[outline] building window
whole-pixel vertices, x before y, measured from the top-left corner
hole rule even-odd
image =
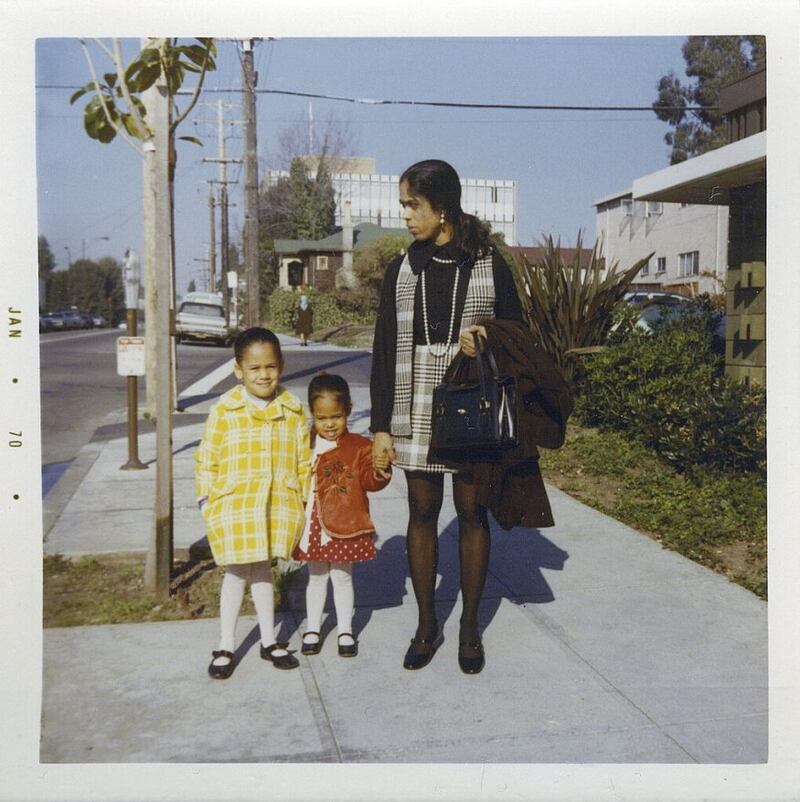
[[[650,265],[650,259],[648,259],[644,266],[643,266],[641,270],[641,275],[646,277],[649,273]]]
[[[328,256],[316,256],[316,270],[320,271],[324,271],[328,270]]]
[[[491,203],[496,204],[498,201],[498,189],[496,186],[492,186],[491,188],[490,186],[491,194]]]
[[[699,274],[699,251],[693,251],[691,252],[681,253],[679,257],[680,263],[679,273],[680,277],[695,276]]]
[[[633,199],[627,198],[622,200],[621,205],[624,216],[632,216],[634,212]]]
[[[663,206],[662,202],[648,201],[647,204],[647,215],[648,217],[661,215],[663,212]]]
[[[666,272],[666,257],[657,257],[656,264],[656,274],[662,274]]]

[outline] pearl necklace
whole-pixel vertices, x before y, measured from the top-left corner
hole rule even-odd
[[[424,330],[427,350],[433,356],[437,358],[442,358],[448,353],[454,331],[456,303],[456,299],[459,281],[459,276],[460,270],[456,270],[450,316],[450,323],[447,340],[443,346],[441,343],[433,344],[430,341],[429,326],[428,321],[426,295],[426,269],[421,270],[422,290],[422,306]],[[438,262],[444,262],[453,263],[454,260],[442,260],[432,257]]]

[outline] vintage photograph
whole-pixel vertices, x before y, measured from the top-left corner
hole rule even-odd
[[[767,98],[775,62],[767,27],[568,35],[445,30],[271,34],[265,25],[223,36],[152,38],[152,24],[124,35],[37,35],[32,41],[38,301],[38,393],[41,450],[40,655],[34,762],[55,772],[162,764],[167,771],[214,763],[221,783],[237,763],[275,774],[275,799],[428,799],[438,770],[453,799],[503,799],[514,782],[503,766],[535,771],[648,766],[658,773],[702,768],[707,799],[728,799],[721,768],[748,779],[783,752],[771,701],[767,511],[767,346],[767,257],[773,246],[767,223]],[[385,782],[348,789],[346,766],[382,767],[409,789],[393,797]],[[469,791],[456,768],[489,772]],[[607,799],[657,799],[657,790],[629,790]],[[236,784],[225,799],[251,798]]]

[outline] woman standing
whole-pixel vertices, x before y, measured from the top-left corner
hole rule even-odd
[[[458,663],[465,673],[478,673],[486,663],[477,618],[489,560],[490,538],[487,509],[478,503],[476,483],[470,473],[427,461],[431,429],[432,391],[459,350],[474,357],[473,330],[485,339],[486,329],[477,323],[490,317],[522,321],[523,314],[510,270],[491,244],[486,226],[461,209],[461,183],[454,168],[442,160],[426,160],[410,166],[400,178],[400,200],[406,224],[414,239],[406,255],[394,260],[386,270],[376,325],[371,378],[373,453],[376,459],[387,451],[393,464],[406,471],[409,499],[407,550],[410,574],[418,606],[418,627],[405,656],[403,667],[415,671],[431,661],[440,637],[434,602],[438,555],[438,518],[443,499],[444,473],[451,473],[459,533],[460,579],[463,607],[460,621]]]
[[[294,314],[295,320],[295,333],[301,337],[301,345],[308,347],[308,337],[313,333],[313,309],[308,300],[305,294],[302,293]]]

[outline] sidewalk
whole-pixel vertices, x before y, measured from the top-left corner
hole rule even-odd
[[[291,612],[279,614],[280,638],[289,640],[302,662],[299,670],[280,673],[259,658],[256,619],[241,618],[237,632],[241,662],[232,678],[224,682],[209,679],[205,670],[218,637],[217,619],[55,629],[44,631],[44,675],[41,758],[44,763],[131,762],[248,762],[757,763],[767,760],[767,605],[751,593],[549,486],[556,526],[542,531],[493,529],[492,553],[481,612],[488,665],[479,676],[466,676],[458,670],[458,549],[454,510],[448,486],[440,519],[440,579],[436,601],[446,640],[429,666],[418,672],[403,671],[401,661],[417,620],[405,556],[406,495],[401,471],[386,490],[370,499],[379,534],[379,558],[355,568],[357,659],[339,659],[330,617],[324,625],[322,653],[310,658],[298,655],[304,605],[302,589],[291,596]],[[66,505],[50,511],[44,552],[69,555],[146,550],[151,525],[155,470],[119,471],[128,456],[125,434],[87,445],[48,497]],[[174,427],[175,549],[187,548],[203,535],[202,520],[195,506],[193,453],[202,432],[202,419],[214,399],[210,398],[184,412],[188,424]],[[351,384],[354,398],[353,431],[367,431],[368,386]],[[140,435],[140,459],[154,460],[155,435]],[[315,344],[322,357],[333,360],[351,352]],[[303,398],[308,377],[286,384]],[[288,360],[294,347],[286,337]]]

